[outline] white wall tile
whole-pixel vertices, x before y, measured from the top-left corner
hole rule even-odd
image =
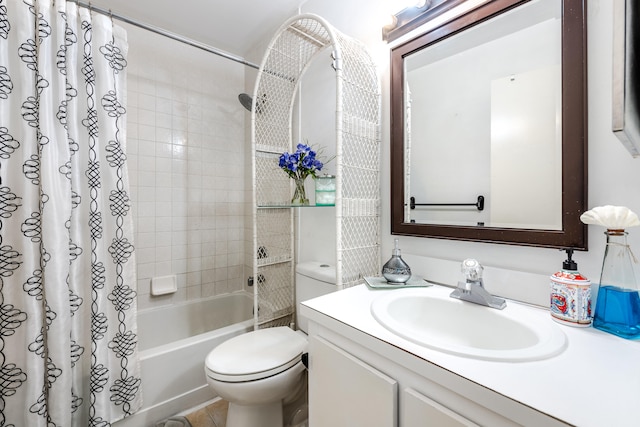
[[[167,144],[171,151],[172,148],[173,140],[173,136],[172,131],[170,127],[163,127],[165,123],[161,121],[156,127],[155,134],[155,141],[161,143]],[[171,152],[170,157],[172,154],[172,150]]]
[[[140,94],[149,95],[155,95],[156,93],[156,87],[155,82],[146,78],[140,78],[139,81],[138,90]]]
[[[202,258],[202,265],[203,271],[211,271],[215,266],[215,256],[205,255]]]
[[[138,202],[154,202],[155,200],[155,187],[148,187],[140,186],[136,192]]]
[[[179,131],[187,132],[188,130],[188,120],[186,116],[186,112],[185,111],[185,116],[179,116],[173,115],[171,125],[172,123],[172,129]]]
[[[156,130],[154,126],[144,125],[139,124],[137,128],[138,128],[138,139],[141,140],[151,141],[155,141],[156,137]]]
[[[154,172],[156,170],[155,163],[155,159],[157,159],[153,156],[145,155],[142,155],[138,156],[138,171]]]
[[[156,112],[164,114],[172,114],[172,100],[170,99],[171,95],[171,86],[163,86],[158,88],[158,96],[156,99]]]
[[[161,189],[162,191],[166,191],[171,192],[172,182],[172,173],[165,171],[156,171],[155,180],[157,187]]]
[[[163,276],[172,274],[171,265],[165,262],[156,262],[155,265],[155,276]]]
[[[140,109],[138,111],[138,123],[142,125],[154,126],[155,128],[156,122],[156,114],[154,110]]]
[[[170,172],[172,169],[172,159],[170,158],[165,157],[161,156],[157,156],[155,160],[155,170],[158,171],[165,171]]]
[[[207,282],[202,284],[202,297],[205,298],[210,297],[216,295],[215,290],[215,282],[211,281],[213,282]]]
[[[155,263],[142,263],[138,262],[137,266],[137,270],[138,278],[141,279],[149,279],[155,276]]]
[[[151,222],[155,221],[155,231],[162,232],[168,232],[173,231],[172,228],[172,218],[169,216],[165,217],[163,217],[149,218],[144,220]]]
[[[139,110],[147,110],[151,111],[155,110],[155,100],[156,100],[155,96],[141,92],[138,95],[138,104],[137,106]]]
[[[214,266],[216,269],[221,268],[228,267],[227,255],[226,251],[225,253],[219,254],[216,255],[214,261]]]
[[[138,108],[135,108],[131,106],[131,102],[128,98],[129,107],[127,109],[127,119],[128,125],[136,125],[139,123],[138,118]],[[135,130],[135,136],[132,132],[131,128],[128,129],[128,136],[137,138],[137,126]]]
[[[140,264],[146,264],[155,262],[155,247],[146,247],[148,248],[140,247],[136,247],[136,261]]]
[[[170,246],[172,242],[172,232],[156,232],[155,235],[156,243],[155,241],[156,246]]]
[[[139,186],[148,187],[152,187],[154,186],[156,181],[155,173],[151,173],[146,171],[141,171],[137,169],[138,184]]]
[[[157,246],[155,249],[155,259],[157,262],[170,261],[171,261],[172,257],[171,248],[170,246]]]
[[[193,286],[197,286],[201,285],[201,274],[200,270],[196,270],[192,271],[188,271],[186,275],[187,281],[187,287]]]
[[[187,259],[186,258],[182,259],[175,259],[175,257],[172,261],[172,269],[175,275],[176,274],[186,274],[188,271],[187,263]]]
[[[137,205],[137,212],[138,218],[156,217],[155,216],[156,212],[155,207],[155,203],[153,202],[138,202]]]
[[[155,116],[156,124],[158,126],[164,128],[168,128],[168,124],[171,123],[172,119],[172,115],[169,113],[163,113],[157,112]]]
[[[246,159],[245,150],[250,150],[244,139],[248,116],[236,99],[238,93],[244,92],[244,66],[230,61],[212,60],[211,55],[196,49],[181,46],[179,54],[160,36],[139,33],[132,30],[129,35],[128,118],[128,157],[138,265],[138,305],[140,309],[205,297],[242,288],[244,284],[244,246],[246,242],[244,225],[247,203],[244,176],[249,165],[236,159]],[[158,297],[150,295],[149,278],[175,273],[179,291],[172,295]],[[144,43],[153,43],[153,51],[165,53],[149,55],[150,47]]]
[[[187,160],[178,159],[174,156],[172,164],[172,172],[179,174],[185,174],[185,176],[188,172],[188,164]]]
[[[163,217],[168,217],[172,216],[172,211],[173,205],[171,201],[157,201],[155,204],[155,213],[156,217],[160,218]]]
[[[174,245],[186,245],[187,243],[187,234],[183,231],[172,231],[172,241]]]
[[[137,233],[150,233],[155,231],[156,229],[156,218],[152,216],[148,217],[146,217],[142,220],[138,222],[136,229]]]
[[[187,287],[186,292],[187,290],[186,297],[189,300],[193,300],[197,299],[202,298],[202,289],[200,285],[196,286],[191,286]]]

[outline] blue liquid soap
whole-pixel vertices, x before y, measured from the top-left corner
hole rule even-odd
[[[636,339],[640,338],[640,296],[637,290],[627,289],[611,286],[600,286],[593,323],[593,327],[627,339]]]

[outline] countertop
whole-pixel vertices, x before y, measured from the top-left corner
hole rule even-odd
[[[525,362],[501,362],[478,360],[449,354],[417,345],[394,334],[378,323],[370,313],[370,305],[375,298],[389,292],[403,292],[403,289],[381,290],[368,288],[365,284],[302,302],[301,314],[313,321],[321,321],[326,316],[438,366],[523,404],[570,424],[582,427],[625,426],[640,426],[640,415],[637,410],[640,403],[640,341],[626,340],[593,328],[576,328],[559,324],[552,320],[548,310],[507,300],[507,311],[511,305],[518,305],[526,308],[537,322],[553,322],[566,334],[568,341],[567,348],[557,356],[545,360]],[[437,285],[425,288],[425,292],[450,292],[452,288]]]

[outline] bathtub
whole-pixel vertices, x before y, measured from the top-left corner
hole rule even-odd
[[[238,292],[171,306],[142,310],[138,314],[138,329],[142,385],[143,407],[135,414],[115,423],[113,427],[128,427],[155,426],[156,422],[217,397],[207,385],[204,370],[204,361],[206,356],[213,348],[230,338],[253,329],[253,297],[243,292]]]

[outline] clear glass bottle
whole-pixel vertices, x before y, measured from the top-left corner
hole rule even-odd
[[[404,284],[411,278],[411,271],[408,265],[401,257],[398,239],[394,240],[395,247],[393,251],[392,256],[383,266],[382,273],[388,283],[395,284]]]
[[[593,327],[627,339],[640,338],[640,298],[639,291],[635,276],[630,247],[627,243],[627,233],[623,230],[614,230],[610,229],[605,232],[607,240],[601,273],[593,323]]]

